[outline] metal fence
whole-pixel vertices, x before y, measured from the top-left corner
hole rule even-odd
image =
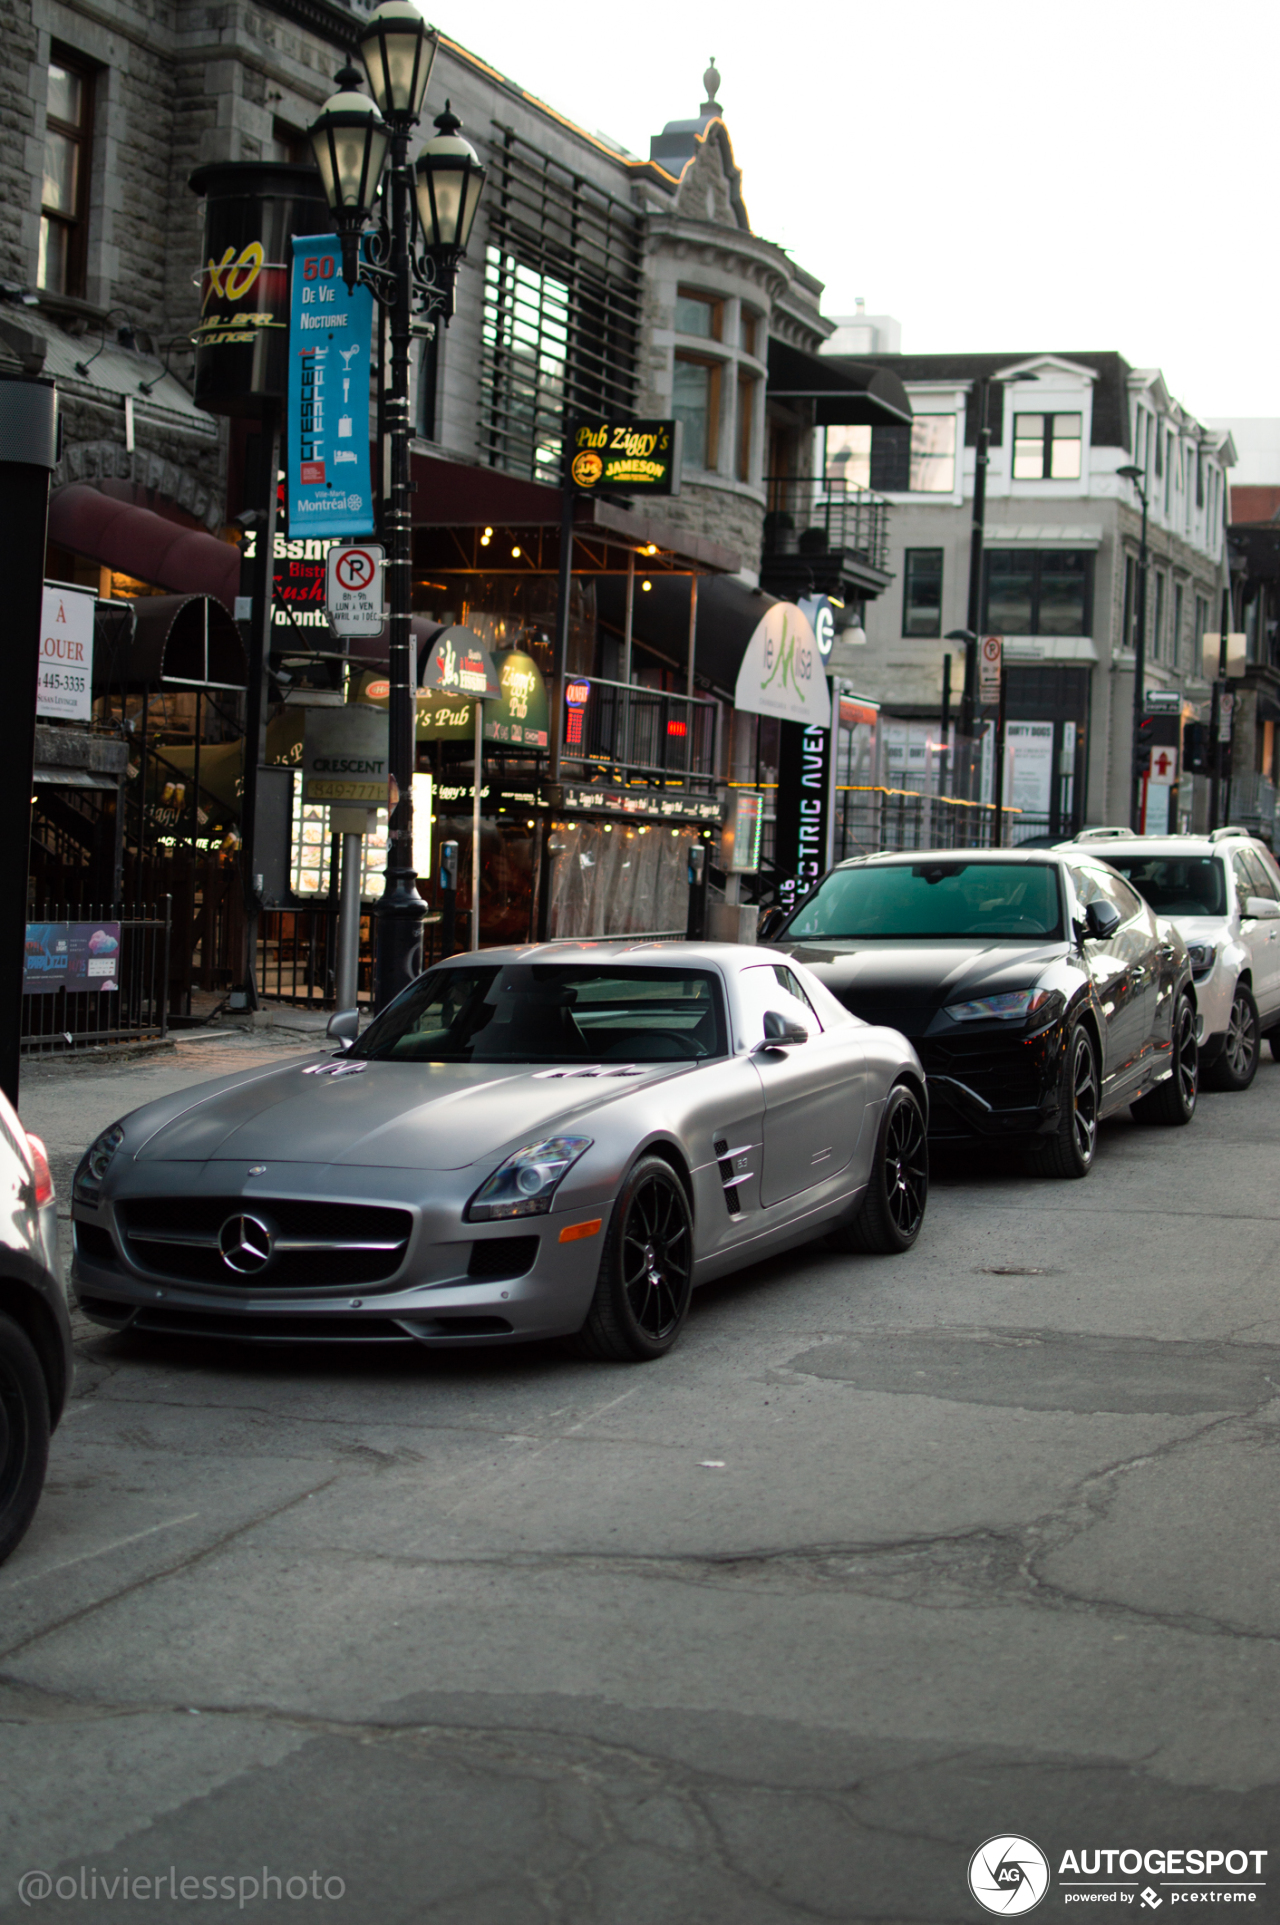
[[[710,791],[715,784],[716,702],[593,678],[576,684],[588,692],[585,703],[566,703],[563,759],[566,764],[609,765],[637,773],[679,777],[696,789],[701,781]]]
[[[257,922],[256,983],[259,1002],[318,1008],[335,1006],[338,908],[326,902],[264,912]],[[362,908],[356,999],[361,1006],[372,1006],[378,918],[367,902]],[[430,912],[424,924],[423,969],[434,963],[441,949],[441,916]],[[459,918],[457,948],[466,947],[467,930]]]
[[[58,1054],[89,1046],[165,1038],[168,1029],[167,996],[172,920],[171,898],[166,895],[154,906],[114,904],[46,904],[29,910],[29,923],[120,925],[120,949],[114,989],[58,987],[23,995],[21,1048],[27,1054]]]
[[[1021,812],[1013,809],[1001,810],[1003,833],[996,837],[996,811],[993,805],[875,786],[841,786],[836,792],[833,854],[835,860],[882,851],[944,848],[987,848],[1016,841]]]

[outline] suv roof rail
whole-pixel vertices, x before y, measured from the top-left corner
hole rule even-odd
[[[1257,839],[1252,831],[1239,826],[1229,825],[1212,830],[1209,835],[1210,842],[1231,837],[1238,837],[1250,840]]]
[[[1127,826],[1100,826],[1082,829],[1076,836],[1075,841],[1098,839],[1132,838],[1135,832]]]

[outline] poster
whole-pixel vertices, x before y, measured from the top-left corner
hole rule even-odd
[[[43,994],[66,988],[67,992],[117,991],[121,942],[121,925],[117,922],[35,923],[26,925],[23,994]]]
[[[371,534],[374,528],[370,460],[370,373],[373,297],[367,288],[359,286],[349,293],[341,275],[341,252],[337,236],[294,237],[293,253],[288,405],[287,499],[289,536],[316,537]]]
[[[1006,751],[1009,759],[1010,775],[1006,805],[1030,815],[1048,817],[1051,811],[1054,764],[1054,724],[1050,722],[1008,722],[1006,726]]]
[[[88,722],[92,719],[92,665],[96,597],[93,591],[48,582],[44,585],[36,716]]]

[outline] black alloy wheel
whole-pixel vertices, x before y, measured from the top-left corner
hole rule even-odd
[[[1100,1100],[1100,1082],[1093,1036],[1083,1024],[1070,1031],[1064,1052],[1057,1125],[1052,1133],[1035,1140],[1030,1151],[1032,1168],[1041,1175],[1064,1179],[1078,1179],[1087,1176],[1096,1156]]]
[[[1232,1092],[1242,1092],[1252,1084],[1258,1068],[1261,1051],[1260,1027],[1256,1002],[1247,984],[1237,983],[1234,993],[1222,1049],[1203,1079],[1207,1087]]]
[[[6,1559],[24,1535],[34,1515],[44,1483],[51,1425],[47,1386],[36,1352],[25,1332],[9,1317],[0,1313],[0,1564]]]
[[[1170,1057],[1171,1074],[1150,1092],[1131,1104],[1131,1113],[1139,1122],[1174,1127],[1188,1125],[1195,1113],[1198,1091],[1198,1046],[1195,1033],[1195,1017],[1190,998],[1185,995],[1179,997],[1173,1018]]]
[[[836,1229],[829,1238],[837,1247],[848,1252],[891,1255],[904,1253],[915,1244],[922,1226],[927,1203],[929,1175],[926,1125],[921,1104],[909,1086],[897,1083],[890,1092],[883,1114],[867,1188],[852,1222]]]
[[[660,1156],[644,1156],[633,1166],[619,1193],[605,1245],[597,1287],[577,1344],[584,1354],[605,1361],[647,1361],[665,1354],[675,1343],[689,1311],[693,1270],[693,1220],[688,1198],[676,1171]]]

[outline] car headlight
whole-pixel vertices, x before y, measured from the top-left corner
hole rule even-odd
[[[1217,957],[1217,946],[1209,942],[1193,942],[1186,945],[1194,981],[1201,981],[1211,972]]]
[[[591,1145],[593,1139],[576,1137],[555,1137],[518,1150],[493,1173],[471,1199],[466,1212],[467,1221],[480,1221],[547,1213],[558,1186],[569,1169]]]
[[[1042,988],[1017,990],[968,1000],[945,1007],[945,1013],[957,1021],[964,1022],[997,1020],[1010,1022],[1025,1020],[1038,1013],[1048,1013],[1046,1008],[1057,992]]]
[[[102,1133],[86,1151],[77,1169],[73,1186],[74,1194],[88,1201],[98,1201],[99,1186],[106,1175],[109,1165],[124,1139],[123,1126],[117,1123]]]

